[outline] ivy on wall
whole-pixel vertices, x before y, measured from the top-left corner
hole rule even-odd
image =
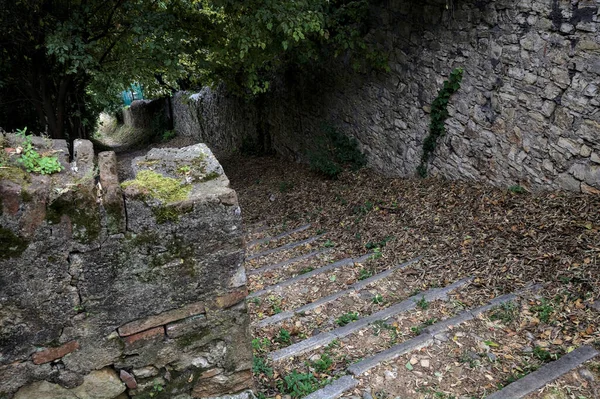
[[[456,68],[451,73],[448,80],[444,81],[443,87],[439,92],[431,107],[431,118],[429,134],[425,139],[423,145],[423,152],[420,164],[417,168],[417,171],[421,177],[427,177],[427,166],[429,161],[437,146],[438,139],[446,134],[445,124],[445,120],[450,116],[447,108],[450,98],[460,87],[464,72],[462,68]]]

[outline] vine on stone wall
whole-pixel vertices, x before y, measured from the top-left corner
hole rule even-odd
[[[416,170],[422,178],[427,176],[427,166],[430,158],[436,148],[438,139],[446,134],[445,121],[448,117],[449,113],[447,108],[450,97],[459,89],[462,81],[463,73],[463,68],[456,68],[451,73],[448,80],[444,82],[443,87],[439,92],[437,98],[432,102],[430,118],[431,118],[429,135],[425,139],[423,145],[423,152],[420,164]]]

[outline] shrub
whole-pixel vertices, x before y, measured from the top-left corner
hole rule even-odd
[[[347,136],[341,132],[336,128],[329,124],[324,124],[321,129],[322,133],[315,141],[315,148],[307,153],[311,170],[317,172],[330,179],[336,179],[346,166],[356,171],[366,165],[366,157],[359,149],[357,140]]]

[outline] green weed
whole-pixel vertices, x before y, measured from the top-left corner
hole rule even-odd
[[[344,314],[338,318],[336,319],[336,323],[340,326],[344,326],[359,319],[359,314],[356,312],[350,312]]]
[[[291,343],[291,337],[290,332],[285,329],[286,328],[281,328],[275,340],[281,344],[282,344],[286,345]]]
[[[271,377],[273,376],[273,368],[269,366],[264,358],[254,356],[253,359],[253,365],[252,369],[254,374],[257,375],[263,374],[270,378]]]
[[[426,310],[429,308],[430,304],[425,298],[424,295],[421,299],[416,302],[417,307],[421,309],[422,310]]]

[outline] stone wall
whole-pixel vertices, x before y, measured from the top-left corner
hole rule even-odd
[[[196,93],[184,92],[177,92],[173,99],[174,128],[179,135],[193,137],[200,142],[206,143],[212,148],[222,151],[231,151],[239,149],[243,144],[245,139],[253,141],[257,138],[257,110],[255,105],[227,93],[223,86],[213,90],[207,87]]]
[[[74,161],[69,165],[65,141],[37,142],[41,152],[59,152],[66,171],[48,176],[29,174],[14,166],[0,171],[0,398],[34,399],[117,398],[194,398],[217,397],[246,390],[252,386],[251,370],[252,360],[248,319],[244,299],[247,293],[243,261],[243,243],[240,211],[236,195],[218,162],[204,144],[178,149],[155,149],[132,162],[138,178],[123,185],[118,182],[115,153],[100,152],[96,163],[90,141],[78,140],[74,144]],[[5,147],[18,148],[18,139],[11,135]]]
[[[274,85],[275,91],[266,100],[260,117],[271,135],[272,147],[279,153],[302,160],[324,121],[335,124],[343,131],[357,138],[368,157],[370,165],[381,172],[393,176],[414,176],[420,159],[423,141],[428,133],[430,107],[444,81],[454,68],[463,67],[465,72],[461,89],[452,97],[449,108],[451,116],[446,122],[447,134],[440,142],[429,167],[430,173],[453,179],[477,180],[505,187],[517,184],[535,190],[559,189],[597,193],[600,187],[600,19],[597,0],[466,0],[462,1],[430,0],[423,1],[387,0],[372,6],[372,28],[367,38],[389,55],[391,72],[353,73],[342,62],[332,65],[325,76],[314,82],[300,82],[294,78]],[[211,136],[214,131],[208,130],[203,137]]]
[[[133,101],[131,105],[123,109],[123,121],[124,125],[143,130],[151,134],[162,134],[164,130],[168,130],[170,125],[172,125],[169,101],[166,97],[153,100],[139,100]]]

